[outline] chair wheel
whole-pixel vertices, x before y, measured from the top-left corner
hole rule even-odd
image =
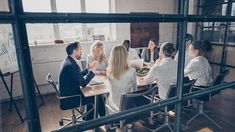
[[[64,125],[63,120],[60,120],[59,123],[60,126],[63,126]]]

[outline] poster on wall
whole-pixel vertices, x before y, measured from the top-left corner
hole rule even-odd
[[[131,47],[134,48],[147,47],[148,45],[148,43],[150,39],[155,39],[158,43],[159,41],[159,23],[132,23],[130,24],[131,40]]]
[[[18,67],[17,62],[16,53],[14,41],[13,34],[10,25],[0,25],[1,29],[0,27],[0,69],[3,75],[4,74],[8,72],[12,73],[13,72],[18,71]]]

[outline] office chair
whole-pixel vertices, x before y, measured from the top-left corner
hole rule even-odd
[[[163,111],[164,115],[164,121],[163,125],[162,125],[159,127],[153,130],[152,129],[150,130],[155,132],[158,131],[163,128],[166,127],[168,127],[171,132],[174,132],[173,128],[170,126],[169,119],[169,113],[168,115],[169,110],[173,110],[175,108],[174,106],[176,105],[172,105],[164,107],[164,110],[160,110]],[[183,87],[182,92],[183,95],[189,93],[191,90],[193,86],[196,81],[197,80],[189,80],[186,76],[184,79],[184,83]],[[176,85],[170,85],[170,88],[167,94],[167,98],[171,98],[176,96],[177,89]],[[187,100],[186,102],[185,102],[182,103],[182,106],[184,106],[184,104],[186,103],[187,106],[188,104]],[[157,98],[157,101],[161,101],[163,99]],[[149,127],[148,129],[150,129]]]
[[[205,117],[221,130],[221,126],[217,123],[203,110],[203,106],[205,101],[210,101],[213,96],[221,92],[219,91],[215,91],[217,92],[213,92],[207,95],[204,95],[200,97],[197,97],[196,100],[198,100],[198,113],[193,116],[190,120],[186,122],[186,128],[188,128],[189,124],[194,120],[200,115],[203,115]],[[229,71],[228,69],[225,70],[220,73],[217,73],[215,78],[211,86],[208,87],[199,86],[195,86],[193,87],[193,91],[203,90],[203,89],[212,87],[213,86],[215,86],[223,83],[224,81],[225,76],[228,75]]]
[[[156,93],[156,90],[157,86],[155,86],[146,90],[138,91],[130,93],[122,94],[121,96],[119,110],[122,111],[137,107],[142,105],[146,105],[148,103],[142,103],[138,104],[137,103],[140,98],[142,99],[147,97],[148,98],[147,96],[151,95],[151,101],[150,101],[147,99],[146,99],[148,102],[149,103],[153,103],[154,97]],[[118,125],[121,129],[125,124],[127,127],[127,129],[131,129],[132,125],[131,122],[133,122],[142,118],[140,117],[146,117],[146,114],[133,118],[124,120],[121,120],[118,124],[114,124],[114,127],[110,129],[112,129],[116,128]],[[113,111],[112,113],[114,113],[114,111],[112,108],[107,105],[106,106],[106,112],[109,116],[109,111]]]
[[[57,88],[55,80],[53,79],[50,73],[48,73],[47,77],[46,75],[46,80],[52,85],[55,90],[57,94],[57,98],[59,99],[59,105],[61,110],[71,110],[72,114],[72,117],[70,118],[61,118],[60,116],[60,120],[59,122],[60,126],[66,127],[67,126],[71,124],[76,124],[78,122],[83,122],[81,121],[77,121],[80,119],[83,117],[84,117],[92,111],[92,109],[85,113],[81,112],[78,108],[82,107],[81,106],[82,101],[80,93],[79,95],[65,96],[61,97],[59,92]],[[76,111],[78,112],[80,116],[76,117],[75,112]],[[69,121],[68,123],[64,125],[63,121]],[[89,104],[87,105],[91,105],[93,104]]]

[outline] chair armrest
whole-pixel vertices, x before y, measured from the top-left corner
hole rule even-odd
[[[81,95],[80,94],[78,95],[65,96],[59,98],[61,99],[67,99],[76,97],[80,97],[81,99]]]
[[[112,111],[112,113],[116,113],[115,112],[110,106],[106,104],[105,107],[108,115],[109,115],[109,111],[108,110]],[[119,112],[119,109],[118,110]]]

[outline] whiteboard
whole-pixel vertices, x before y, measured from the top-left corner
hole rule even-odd
[[[14,41],[12,30],[10,25],[5,24],[1,24],[0,27],[0,69],[3,75],[4,74],[8,72],[12,73],[18,71],[18,67],[17,62],[16,53]]]

